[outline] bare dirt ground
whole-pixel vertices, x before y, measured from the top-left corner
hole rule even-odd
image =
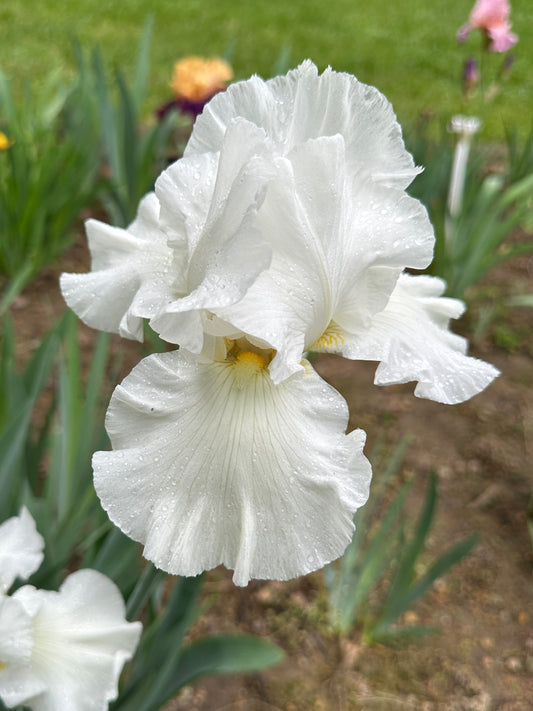
[[[260,635],[277,643],[286,652],[282,664],[258,674],[204,679],[185,689],[166,711],[392,711],[410,709],[417,711],[531,711],[533,707],[533,561],[525,514],[533,487],[531,460],[533,447],[533,309],[505,307],[508,295],[532,292],[533,258],[524,257],[498,269],[472,295],[471,316],[455,329],[469,336],[478,323],[477,314],[483,306],[495,306],[494,316],[484,335],[473,342],[471,353],[497,365],[502,376],[482,394],[462,405],[452,407],[413,398],[411,385],[380,388],[373,385],[374,364],[350,362],[330,355],[315,362],[318,372],[346,397],[351,411],[350,427],[362,427],[368,434],[368,450],[379,436],[392,446],[407,434],[411,439],[401,474],[416,473],[415,507],[422,500],[431,468],[438,474],[439,496],[436,522],[429,539],[427,555],[431,557],[477,530],[481,540],[470,556],[452,570],[405,616],[401,623],[438,625],[442,633],[391,646],[363,646],[358,629],[340,642],[329,633],[324,609],[325,591],[321,572],[288,583],[254,582],[245,589],[235,588],[227,571],[219,568],[208,575],[204,593],[213,603],[192,632],[196,635],[226,631],[241,631]],[[52,319],[63,307],[56,283],[60,270],[83,271],[88,261],[82,242],[16,300],[13,309],[22,359],[31,351]],[[141,358],[138,349],[116,339],[113,348],[125,353],[124,374]],[[89,358],[93,333],[84,327],[79,331]]]

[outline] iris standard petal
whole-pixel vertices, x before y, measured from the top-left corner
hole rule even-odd
[[[24,506],[19,515],[6,520],[0,526],[0,594],[7,591],[11,586],[17,577],[26,579],[38,569],[43,560],[44,538],[37,532],[34,519]]]
[[[168,243],[171,247],[185,252],[187,263],[191,258],[203,232],[215,187],[219,158],[219,153],[207,153],[182,158],[173,163],[161,173],[156,182],[155,191],[161,206],[160,216],[161,224],[167,236]]]
[[[270,372],[276,384],[302,368],[301,361],[309,332],[319,335],[330,321],[332,308],[333,288],[327,262],[326,249],[318,232],[303,208],[295,186],[292,165],[287,159],[277,160],[277,178],[269,187],[266,198],[256,219],[256,226],[269,242],[273,256],[272,265],[261,273],[241,300],[227,307],[214,309],[216,315],[252,337],[269,344],[277,353],[270,367]],[[340,175],[340,187],[337,180],[323,182],[322,190],[331,201],[337,201],[342,187],[342,173],[335,170],[337,164],[332,154],[331,175]],[[331,241],[336,240],[338,228],[332,225]],[[327,212],[335,218],[334,208]]]
[[[448,404],[455,404],[469,399],[487,387],[498,374],[498,370],[486,362],[466,356],[467,344],[466,339],[447,331],[449,319],[459,317],[465,308],[459,300],[441,297],[446,283],[435,277],[402,274],[385,309],[374,317],[370,326],[357,333],[340,332],[332,342],[331,350],[338,352],[347,358],[381,361],[376,372],[375,381],[379,386],[418,380],[414,395]]]
[[[39,683],[45,690],[25,703],[34,711],[57,711],[62,708],[71,711],[104,711],[118,693],[118,678],[125,662],[133,655],[141,632],[141,622],[128,623],[125,619],[125,606],[118,588],[105,576],[95,570],[80,570],[68,576],[58,592],[34,589],[31,585],[20,588],[14,595],[14,599],[21,602],[27,610],[33,609],[33,623],[34,641],[27,675],[28,683]]]
[[[425,207],[402,191],[377,184],[366,173],[350,177],[345,161],[344,139],[340,135],[309,140],[295,148],[288,157],[276,159],[276,178],[269,186],[265,200],[257,215],[256,226],[269,242],[273,255],[271,267],[259,276],[241,300],[226,308],[213,309],[216,315],[248,334],[269,344],[278,352],[270,368],[273,381],[279,382],[299,369],[302,352],[310,348],[323,334],[332,320],[350,329],[366,326],[374,315],[385,307],[403,267],[423,268],[429,264],[433,253],[434,235]]]
[[[151,317],[179,288],[179,277],[183,269],[176,261],[176,253],[168,248],[166,234],[158,227],[159,203],[154,193],[150,193],[141,200],[136,220],[126,229],[117,228],[95,220],[87,220],[86,229],[92,260],[91,272],[84,274],[61,274],[60,285],[63,296],[68,305],[88,325],[103,331],[116,332],[127,338],[143,340],[142,319]]]
[[[199,354],[203,347],[205,316],[211,311],[239,301],[259,274],[270,265],[271,248],[258,230],[254,220],[272,173],[270,166],[263,158],[266,148],[264,131],[242,119],[232,122],[227,130],[216,166],[216,172],[212,172],[213,160],[209,159],[210,170],[201,178],[206,183],[203,190],[211,199],[202,203],[204,211],[201,230],[195,231],[188,226],[188,257],[185,293],[163,306],[150,323],[162,338]],[[186,209],[200,220],[200,207],[183,206],[183,199],[175,199],[186,190],[185,180],[189,179],[190,163],[201,165],[197,159],[190,157],[171,166],[157,181],[156,191],[161,201],[161,224],[170,236],[170,243],[175,245],[180,223],[179,214]]]
[[[146,357],[116,389],[109,408],[106,423],[114,451],[95,453],[93,462],[96,490],[111,519],[130,537],[144,543],[144,555],[162,569],[175,574],[192,576],[221,564],[234,570],[234,583],[245,586],[251,578],[287,579],[305,574],[340,556],[352,537],[354,511],[366,501],[371,473],[370,465],[362,453],[365,436],[360,430],[345,434],[349,414],[343,398],[316,375],[309,365],[304,372],[275,387],[259,354],[244,351],[232,362],[203,364],[181,351]]]
[[[312,61],[306,60],[296,69],[266,82],[256,76],[246,81],[234,83],[224,92],[215,96],[206,106],[196,121],[185,155],[219,150],[227,126],[237,116],[243,117],[266,131],[267,136],[276,144],[276,150],[285,155],[297,145],[311,138],[340,134],[346,142],[346,160],[353,174],[361,169],[370,170],[374,180],[405,189],[419,171],[405,148],[400,127],[390,103],[376,88],[361,83],[350,74],[334,72],[330,67],[320,76]]]

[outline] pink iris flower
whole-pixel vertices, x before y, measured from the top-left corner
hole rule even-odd
[[[508,0],[477,0],[466,24],[460,28],[457,34],[457,39],[461,42],[465,41],[472,29],[477,28],[484,33],[489,43],[489,50],[495,52],[506,52],[518,41],[518,37],[511,32],[511,24],[508,19],[510,12],[510,5]]]

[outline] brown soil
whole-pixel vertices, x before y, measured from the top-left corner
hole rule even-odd
[[[245,589],[235,588],[227,571],[220,568],[208,574],[204,592],[214,601],[193,631],[194,635],[231,631],[249,632],[274,641],[286,652],[282,664],[258,674],[204,679],[185,689],[166,711],[392,711],[403,709],[419,711],[531,711],[533,707],[533,649],[532,548],[527,529],[526,511],[533,486],[530,461],[533,450],[533,310],[505,307],[504,301],[510,294],[531,292],[533,259],[524,257],[500,268],[472,296],[471,320],[458,326],[466,334],[473,331],[484,306],[497,304],[487,332],[473,343],[472,353],[497,365],[502,376],[484,392],[463,405],[450,407],[412,397],[412,386],[376,387],[372,384],[374,365],[327,356],[316,361],[316,370],[346,397],[351,411],[350,427],[362,427],[368,434],[368,452],[379,436],[392,446],[407,434],[411,439],[400,475],[416,473],[413,508],[422,502],[430,469],[438,474],[439,497],[436,522],[427,543],[426,561],[476,530],[481,537],[472,554],[450,571],[400,622],[404,624],[438,625],[442,633],[391,646],[363,646],[358,628],[341,641],[328,632],[323,578],[320,572],[286,583],[254,582]],[[80,241],[55,269],[50,269],[15,302],[12,312],[17,324],[21,359],[29,354],[63,304],[57,288],[57,276],[63,266],[70,271],[83,271],[88,257]],[[125,354],[124,375],[140,357],[139,347],[116,339],[113,347]],[[94,333],[81,327],[80,334],[89,356]]]

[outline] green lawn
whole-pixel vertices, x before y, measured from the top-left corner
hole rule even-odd
[[[533,14],[530,0],[513,0],[513,30],[521,37],[515,52],[516,60],[510,78],[491,105],[481,110],[477,105],[465,109],[461,101],[460,78],[463,59],[478,52],[480,41],[475,32],[462,47],[456,43],[455,32],[466,20],[472,5],[470,0],[306,0],[270,0],[264,3],[257,0],[165,0],[150,3],[146,0],[78,0],[70,4],[59,0],[9,0],[0,6],[0,66],[8,75],[41,79],[52,70],[66,71],[72,66],[70,39],[75,34],[86,47],[99,42],[109,63],[127,68],[132,66],[145,17],[150,11],[156,16],[152,51],[152,106],[166,99],[173,61],[182,56],[193,53],[203,55],[230,54],[237,76],[243,79],[255,71],[266,77],[273,74],[283,50],[290,52],[290,66],[309,56],[322,69],[329,64],[336,69],[352,72],[362,80],[378,86],[392,101],[402,122],[409,122],[421,112],[431,112],[445,118],[458,111],[480,112],[485,118],[485,137],[500,137],[504,126],[517,126],[524,132],[531,127],[533,102]],[[501,62],[501,57],[494,55],[489,60]]]

